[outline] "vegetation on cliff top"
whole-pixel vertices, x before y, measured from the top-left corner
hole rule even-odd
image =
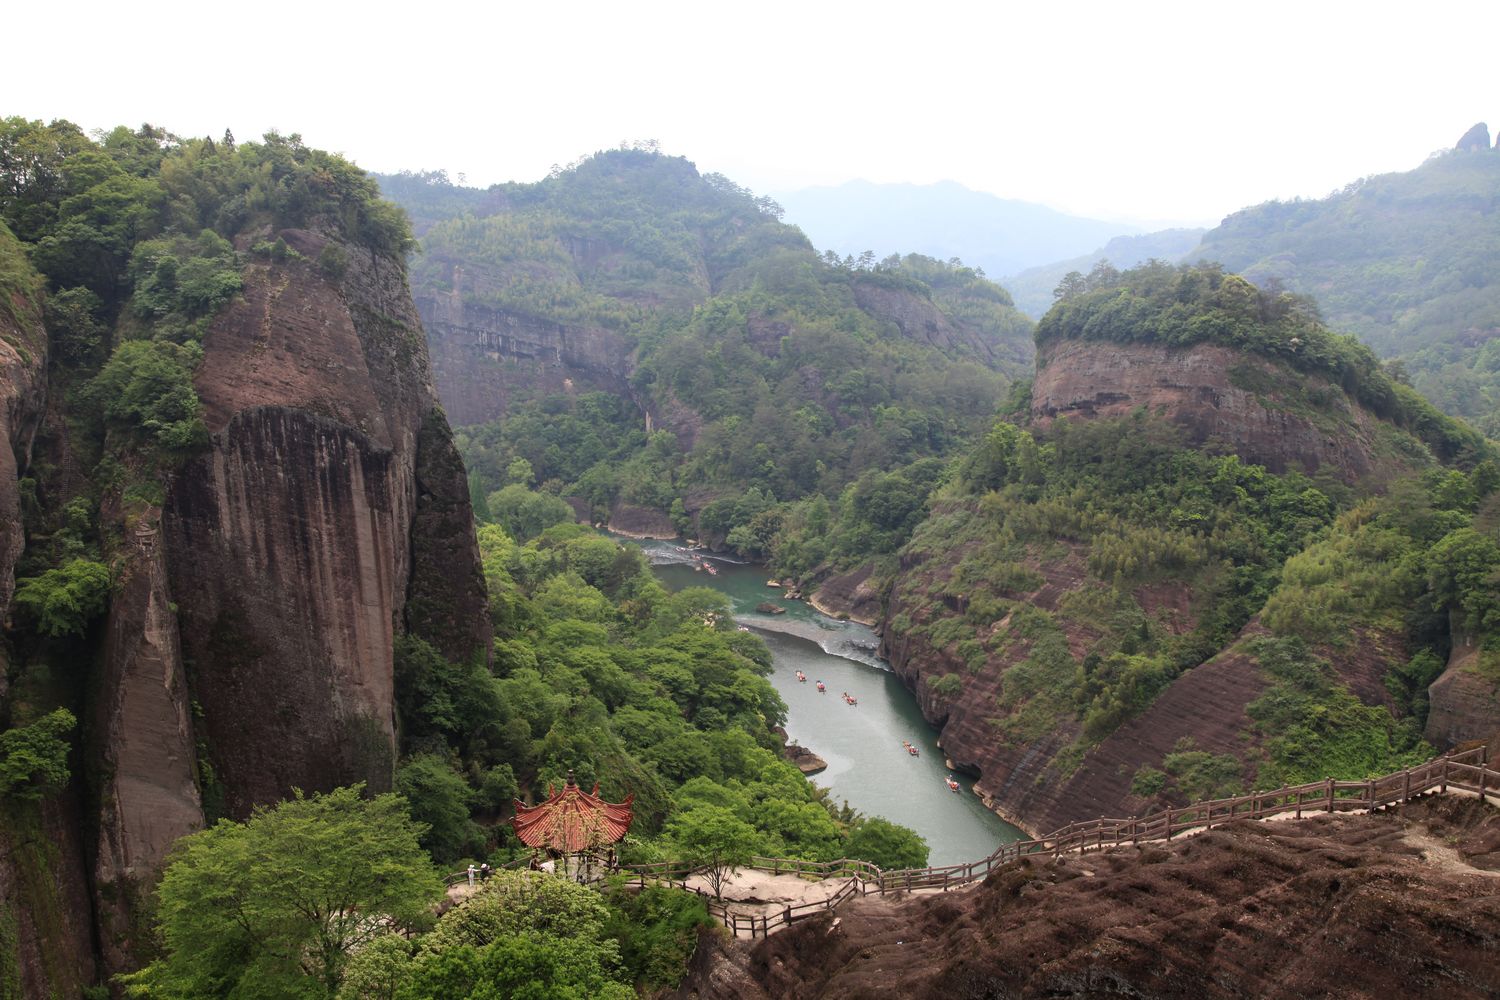
[[[1173,266],[1154,261],[1124,272],[1098,267],[1086,277],[1074,273],[1058,290],[1058,302],[1037,325],[1035,336],[1039,349],[1062,339],[1154,343],[1178,348],[1202,342],[1219,344],[1270,359],[1293,372],[1325,378],[1376,415],[1416,434],[1442,461],[1471,465],[1490,453],[1481,435],[1466,425],[1448,418],[1406,383],[1386,369],[1371,350],[1352,336],[1334,334],[1323,325],[1313,300],[1268,286],[1263,289],[1214,265]]]

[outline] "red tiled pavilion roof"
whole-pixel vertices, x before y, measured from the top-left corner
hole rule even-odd
[[[569,854],[614,843],[623,838],[629,829],[632,819],[633,793],[622,804],[609,803],[599,798],[597,782],[592,793],[584,792],[573,780],[571,774],[564,788],[554,791],[549,785],[549,798],[536,806],[527,806],[516,800],[513,825],[519,839],[532,848],[545,847],[560,853]]]

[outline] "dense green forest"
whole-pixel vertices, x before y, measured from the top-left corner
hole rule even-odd
[[[1271,281],[1316,299],[1331,326],[1357,335],[1383,356],[1400,358],[1414,385],[1450,414],[1464,416],[1489,435],[1500,432],[1495,354],[1490,345],[1500,327],[1500,286],[1493,263],[1500,251],[1500,234],[1493,217],[1500,190],[1500,149],[1458,149],[1434,155],[1415,170],[1363,178],[1324,199],[1266,203],[1232,214],[1187,258],[1213,260],[1261,285]]]
[[[600,521],[620,502],[669,514],[682,530],[749,555],[764,555],[780,510],[813,496],[830,505],[856,484],[896,474],[905,485],[925,482],[931,461],[951,455],[986,427],[1009,382],[1029,369],[1029,326],[1003,290],[966,265],[914,255],[819,257],[799,230],[781,223],[779,207],[716,175],[699,176],[690,163],[645,149],[619,149],[589,157],[534,184],[506,184],[482,192],[450,185],[442,175],[408,173],[381,180],[425,227],[412,278],[418,293],[449,294],[457,268],[466,276],[462,296],[484,307],[567,326],[602,326],[623,337],[632,355],[619,361],[631,394],[588,392],[522,400],[497,422],[458,429],[476,500],[512,483],[505,472],[516,459],[526,459],[541,491],[583,499]],[[662,417],[648,434],[641,409]]]

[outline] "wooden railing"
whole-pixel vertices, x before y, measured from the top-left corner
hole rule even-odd
[[[823,862],[756,857],[746,867],[775,874],[790,874],[817,881],[843,877],[845,884],[827,898],[757,914],[739,913],[687,881],[707,869],[670,862],[632,866],[623,871],[625,885],[671,885],[702,896],[710,914],[738,936],[762,937],[782,927],[833,909],[852,896],[923,890],[949,891],[983,879],[996,869],[1026,858],[1046,858],[1144,843],[1168,841],[1181,834],[1208,829],[1234,821],[1318,813],[1370,811],[1401,803],[1431,792],[1445,793],[1451,790],[1500,795],[1500,771],[1489,766],[1488,746],[1481,746],[1385,776],[1358,781],[1328,780],[1169,808],[1145,818],[1102,818],[1068,825],[1044,837],[1005,844],[985,859],[965,864],[885,871],[866,861],[851,859]]]

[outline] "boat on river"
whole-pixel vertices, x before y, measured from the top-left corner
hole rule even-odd
[[[826,693],[826,688],[823,682],[820,680],[816,682],[816,688],[819,693]]]
[[[911,742],[903,739],[902,744],[905,750],[912,756],[919,756],[919,748],[911,743]]]
[[[804,672],[798,669],[795,673],[796,678],[799,683],[806,683],[807,678]]]
[[[952,776],[946,777],[946,783],[951,792],[956,793],[960,791],[960,784]]]

